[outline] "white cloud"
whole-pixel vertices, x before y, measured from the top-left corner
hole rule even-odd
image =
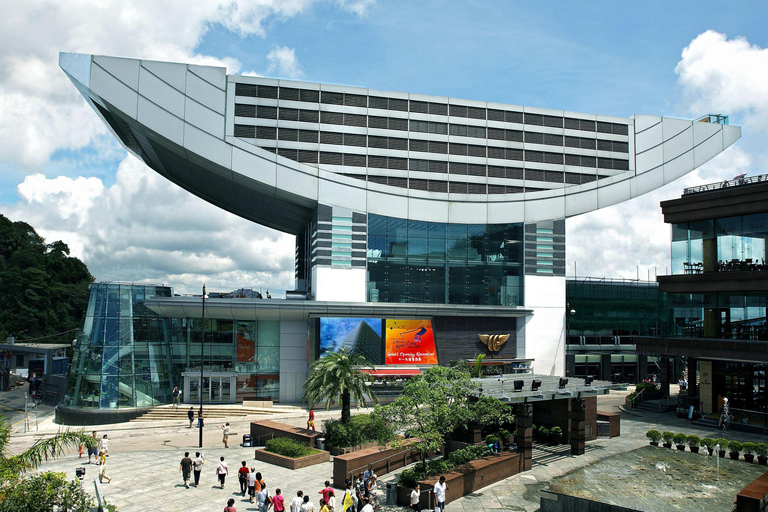
[[[709,113],[743,114],[745,127],[762,130],[768,129],[768,49],[750,44],[745,38],[739,37],[729,40],[725,34],[709,30],[694,38],[682,53],[682,57],[675,70],[679,77],[678,81],[683,91],[684,110],[694,115],[701,115]]]
[[[17,189],[22,200],[1,212],[11,219],[28,221],[47,241],[63,240],[69,245],[73,255],[83,259],[97,280],[143,281],[160,281],[173,285],[181,292],[194,292],[205,282],[210,290],[227,291],[242,286],[271,286],[277,289],[293,289],[293,267],[294,237],[263,227],[224,211],[196,197],[168,181],[129,155],[120,164],[114,185],[106,188],[98,178],[76,178],[60,177],[49,179],[39,174],[27,176]]]
[[[295,78],[301,76],[302,74],[294,49],[283,46],[279,47],[275,46],[267,55],[267,59],[269,62],[268,72],[275,72],[282,77]]]
[[[170,0],[160,2],[153,0],[75,0],[64,2],[31,0],[4,5],[0,25],[0,113],[0,161],[42,171],[51,154],[58,149],[75,149],[87,145],[106,130],[96,116],[84,113],[82,98],[57,66],[59,51],[121,56],[225,66],[231,74],[240,71],[241,63],[233,58],[204,55],[197,52],[197,47],[211,26],[220,25],[242,36],[266,36],[266,24],[275,19],[284,19],[297,15],[319,0]],[[371,1],[336,1],[341,8],[359,14],[364,13]]]

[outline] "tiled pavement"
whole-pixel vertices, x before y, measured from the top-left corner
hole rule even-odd
[[[114,447],[108,463],[108,474],[113,477],[112,483],[104,485],[104,492],[109,501],[116,504],[121,512],[136,512],[156,509],[167,511],[201,512],[223,509],[227,499],[234,496],[238,511],[256,510],[255,505],[251,505],[238,495],[239,486],[235,476],[229,476],[224,490],[215,487],[214,462],[221,455],[225,455],[233,475],[243,459],[262,472],[270,490],[280,486],[288,499],[299,489],[309,492],[315,505],[324,481],[331,479],[332,463],[326,463],[295,471],[254,462],[252,449],[233,446],[226,450],[220,447],[205,450],[208,463],[203,470],[201,488],[184,489],[177,468],[185,450],[195,452],[195,436],[153,436],[147,431],[137,431],[129,435],[140,439],[146,435],[147,450],[121,452],[119,444]],[[470,511],[479,512],[488,510],[535,511],[539,509],[539,493],[552,479],[601,459],[646,445],[645,432],[651,428],[678,431],[711,437],[717,432],[690,426],[687,420],[676,418],[672,413],[663,415],[654,414],[639,417],[622,414],[621,437],[610,439],[600,439],[587,443],[586,454],[578,457],[571,456],[569,446],[535,446],[533,470],[515,476],[448,504],[446,512]],[[80,460],[74,455],[69,455],[45,465],[44,469],[63,471],[72,478]],[[96,465],[85,465],[89,491],[93,488],[92,479],[96,474]],[[742,433],[732,432],[725,437],[742,440],[762,440]]]

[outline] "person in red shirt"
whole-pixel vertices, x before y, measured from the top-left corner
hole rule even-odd
[[[246,461],[242,461],[242,465],[238,472],[238,478],[242,495],[245,496],[246,490],[247,490],[248,478],[249,469],[248,469]]]
[[[307,430],[311,429],[311,430],[315,431],[314,414],[313,410],[311,409],[310,408],[307,424]]]
[[[284,498],[281,494],[281,489],[277,488],[275,491],[275,496],[272,497],[272,504],[274,512],[284,512],[285,510]]]
[[[335,497],[335,493],[328,480],[324,482],[325,488],[318,492],[323,495],[323,498],[327,504],[331,504],[331,497]],[[330,509],[333,506],[329,506]]]

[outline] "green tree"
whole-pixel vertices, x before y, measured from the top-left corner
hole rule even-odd
[[[378,399],[369,389],[370,376],[360,370],[373,368],[369,361],[363,356],[359,354],[353,354],[344,348],[337,352],[329,354],[312,363],[311,367],[312,373],[304,384],[305,390],[303,399],[312,408],[315,404],[325,402],[325,406],[328,410],[334,401],[340,401],[342,407],[341,422],[346,423],[350,421],[351,412],[351,400],[355,400],[358,406],[366,407],[369,401],[378,404]]]
[[[510,405],[506,404],[498,399],[487,395],[483,395],[470,405],[473,415],[473,419],[484,429],[495,432],[515,422],[515,417]]]
[[[67,481],[65,473],[51,472],[44,473],[23,478],[11,485],[2,488],[3,493],[2,502],[0,502],[0,512],[15,512],[19,511],[32,512],[49,512],[53,510],[55,505],[60,510],[65,510],[69,512],[88,512],[94,505],[94,501],[79,482]]]
[[[377,408],[376,413],[382,416],[406,438],[419,438],[415,446],[419,450],[425,470],[428,452],[439,450],[444,435],[454,430],[456,426],[470,420],[473,415],[469,402],[469,395],[477,386],[465,371],[440,366],[430,368],[421,375],[411,379],[404,385],[402,393],[392,404]]]

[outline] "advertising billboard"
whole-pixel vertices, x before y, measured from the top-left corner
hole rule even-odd
[[[371,364],[378,365],[384,364],[382,340],[382,318],[356,318],[334,317],[322,317],[320,321],[320,330],[319,357],[347,348],[352,354],[362,354]]]
[[[435,345],[434,333],[431,320],[427,319],[385,319],[385,364],[389,365],[402,364],[417,364],[421,365],[438,364]]]

